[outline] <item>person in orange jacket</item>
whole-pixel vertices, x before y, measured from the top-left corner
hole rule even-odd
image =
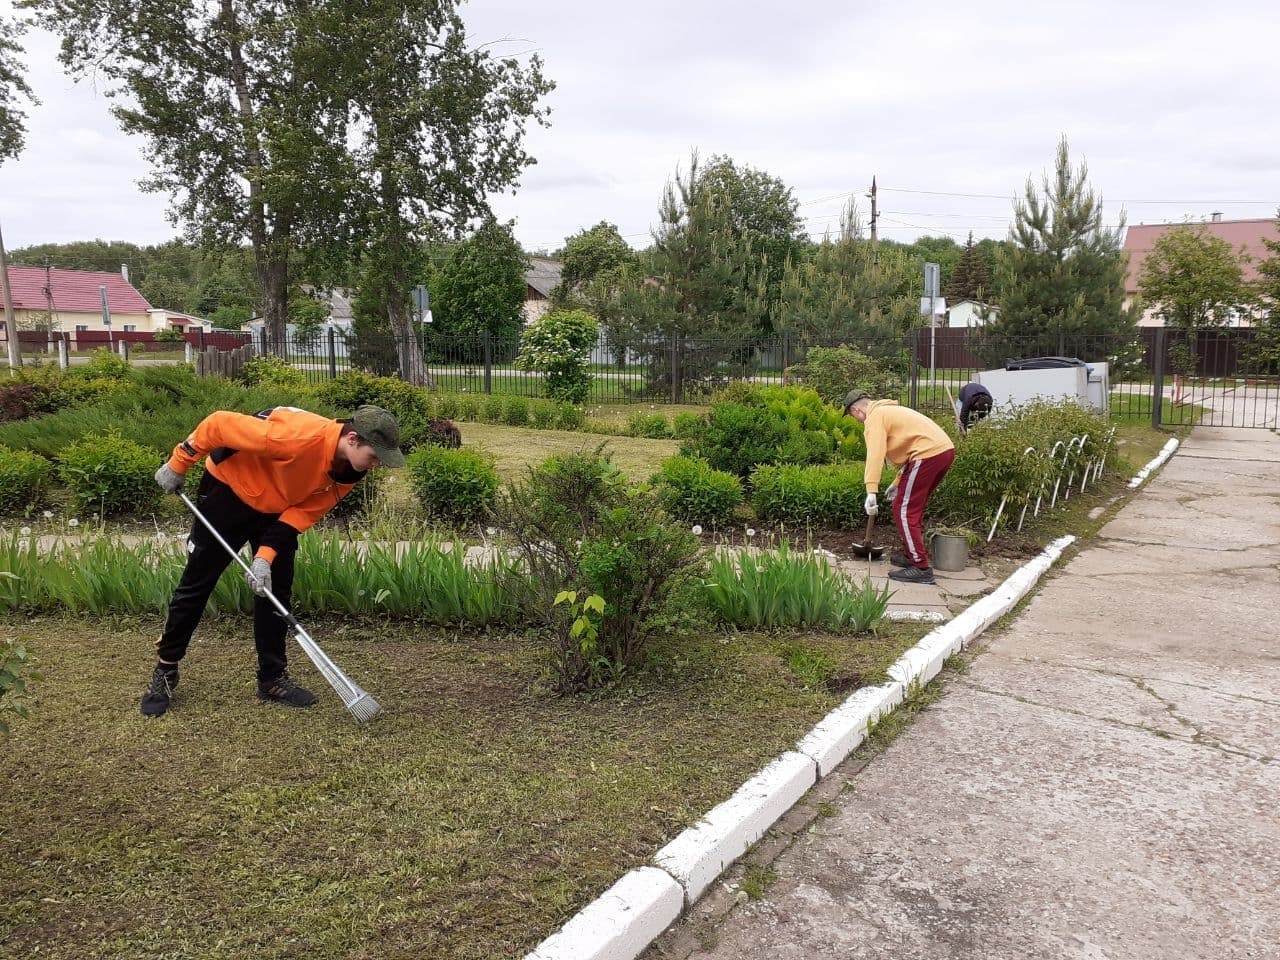
[[[956,450],[949,436],[933,420],[892,400],[873,400],[868,392],[855,389],[846,394],[844,412],[863,423],[867,453],[864,474],[866,493],[864,508],[868,516],[878,513],[878,490],[885,459],[899,468],[898,478],[886,491],[886,499],[893,509],[895,523],[904,547],[903,552],[891,555],[890,579],[902,582],[930,584],[936,583],[922,534],[922,521],[927,502],[952,465]]]
[[[245,579],[255,594],[254,629],[258,661],[257,698],[296,707],[310,706],[317,699],[288,676],[285,641],[288,626],[266,597],[270,592],[289,609],[298,538],[342,499],[371,468],[404,466],[397,421],[390,412],[374,406],[360,406],[349,420],[336,420],[283,405],[251,415],[219,410],[205,418],[156,473],[156,481],[166,492],[179,493],[191,466],[207,456],[208,460],[196,497],[199,509],[234,550],[249,542],[255,554]],[[143,716],[158,717],[169,710],[178,681],[178,668],[212,592],[232,557],[197,520],[189,537],[187,563],[169,606],[166,628],[157,643],[158,661],[140,706]]]

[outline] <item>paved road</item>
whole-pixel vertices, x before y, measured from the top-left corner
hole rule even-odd
[[[1104,528],[1100,539],[1051,576],[1015,623],[991,638],[968,672],[950,678],[944,696],[880,756],[850,778],[830,817],[818,817],[773,864],[778,876],[764,900],[744,902],[723,917],[691,920],[658,943],[653,956],[775,960],[839,958],[1078,958],[1082,960],[1229,960],[1280,956],[1280,534],[1280,438],[1270,432],[1200,428],[1145,491]]]

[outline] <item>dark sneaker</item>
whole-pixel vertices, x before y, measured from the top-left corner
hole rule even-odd
[[[164,669],[159,666],[155,668],[148,688],[141,700],[141,712],[143,716],[156,717],[163,715],[170,708],[174,691],[180,678],[176,665],[170,669]]]
[[[283,673],[273,681],[259,681],[257,695],[260,700],[277,702],[294,707],[306,707],[316,703],[316,698],[312,693],[298,685],[291,679],[287,673]]]
[[[931,585],[936,583],[932,569],[928,567],[922,568],[910,566],[904,568],[891,570],[887,576],[891,579],[899,582]]]
[[[912,561],[902,552],[894,552],[889,556],[889,561],[892,566],[902,568],[910,567],[914,565]]]

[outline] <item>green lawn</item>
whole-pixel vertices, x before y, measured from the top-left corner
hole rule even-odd
[[[460,422],[458,426],[465,446],[478,448],[495,455],[498,476],[503,481],[525,477],[529,467],[539,464],[553,454],[593,449],[605,443],[619,469],[632,480],[646,480],[659,469],[663,460],[677,454],[679,445],[677,441],[607,436],[577,432],[539,430],[478,423]]]
[[[892,626],[879,638],[710,634],[657,649],[648,670],[608,697],[560,700],[541,693],[539,649],[528,637],[337,619],[307,624],[329,654],[380,700],[386,713],[367,728],[358,728],[300,653],[293,652],[294,675],[323,696],[318,706],[302,712],[254,701],[249,623],[233,616],[205,624],[185,662],[176,707],[161,720],[145,720],[137,710],[159,621],[16,618],[0,621],[4,635],[24,637],[41,671],[29,720],[17,722],[0,755],[0,802],[9,813],[0,836],[0,957],[132,958],[486,958],[520,956],[629,869],[645,863],[660,846],[783,750],[848,693],[847,683],[874,677],[923,631]],[[824,656],[842,681],[833,690],[808,688],[785,666],[796,645]]]

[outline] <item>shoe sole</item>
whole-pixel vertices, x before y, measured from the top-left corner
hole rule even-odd
[[[279,698],[260,693],[258,693],[257,698],[260,702],[277,704],[297,709],[304,709],[314,705],[319,698],[315,698],[308,703],[303,704],[299,703],[295,703],[283,698]]]

